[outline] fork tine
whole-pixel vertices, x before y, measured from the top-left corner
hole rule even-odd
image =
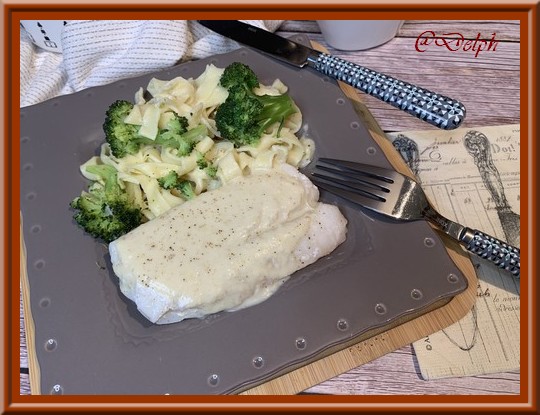
[[[375,211],[380,212],[381,203],[384,203],[384,201],[380,201],[366,193],[359,192],[358,190],[347,189],[338,185],[327,182],[324,178],[312,177],[312,180],[318,187],[345,199]]]
[[[385,202],[390,191],[389,186],[394,182],[387,177],[372,173],[368,170],[361,170],[356,164],[354,169],[342,165],[333,161],[330,163],[327,162],[328,159],[322,159],[316,163],[315,168],[312,173],[312,177],[324,180],[326,183],[350,192],[356,192],[381,202]]]
[[[316,180],[323,181],[328,184],[346,191],[357,193],[369,198],[383,202],[386,200],[385,196],[388,192],[384,188],[380,188],[368,182],[357,179],[353,177],[349,177],[342,173],[338,173],[336,174],[329,170],[324,170],[319,167],[312,172],[312,177]]]
[[[321,158],[317,160],[317,165],[321,166],[321,163],[331,166],[343,172],[347,171],[358,174],[358,175],[371,178],[389,183],[394,183],[395,171],[380,167],[347,161],[328,158]]]

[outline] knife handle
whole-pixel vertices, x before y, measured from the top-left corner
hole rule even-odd
[[[346,83],[358,89],[441,129],[449,130],[457,128],[465,118],[466,111],[464,105],[458,101],[435,93],[373,70],[355,64],[322,52],[308,60],[308,65],[318,71],[333,78]]]
[[[520,249],[512,246],[491,236],[479,231],[475,229],[465,228],[463,235],[459,240],[463,243],[467,250],[481,257],[490,261],[495,264],[500,268],[508,271],[513,275],[518,278],[520,277]]]

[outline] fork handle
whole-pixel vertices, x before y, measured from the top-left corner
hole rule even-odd
[[[460,240],[463,243],[467,250],[498,265],[501,269],[505,269],[518,278],[520,277],[520,249],[512,246],[500,240],[475,229],[465,228]]]
[[[441,129],[449,130],[457,128],[465,118],[466,111],[464,105],[458,101],[416,86],[381,73],[322,52],[308,59],[308,65],[318,71],[350,85],[358,89]]]

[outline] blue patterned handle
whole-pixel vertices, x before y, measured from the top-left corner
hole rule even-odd
[[[464,105],[460,102],[372,70],[324,53],[320,53],[308,60],[308,65],[321,73],[346,83],[356,88],[439,128],[449,130],[457,128],[465,118],[466,111]]]
[[[520,249],[509,245],[495,238],[477,230],[471,230],[467,228],[466,234],[473,235],[466,238],[462,238],[462,240],[469,251],[498,265],[499,267],[508,271],[515,276],[519,278],[520,276]]]

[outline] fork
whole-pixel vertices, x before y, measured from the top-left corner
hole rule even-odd
[[[490,261],[518,278],[520,277],[520,249],[512,246],[498,239],[478,230],[467,227],[444,217],[432,206],[420,185],[413,179],[394,170],[348,161],[325,158],[320,158],[311,172],[311,180],[319,187],[345,199],[376,212],[398,220],[406,221],[427,220],[456,240],[470,252]]]

